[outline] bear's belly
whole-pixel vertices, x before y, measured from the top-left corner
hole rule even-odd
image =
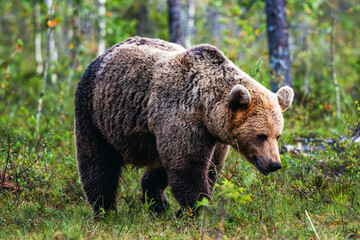
[[[146,166],[152,168],[157,168],[162,166],[162,164],[157,151],[155,137],[151,134],[143,134],[138,136],[132,136],[124,138],[118,146],[117,148],[119,152],[123,157],[125,163],[130,164],[136,167],[141,168]]]

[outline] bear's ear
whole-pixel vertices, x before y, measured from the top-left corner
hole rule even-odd
[[[251,97],[249,92],[243,85],[237,84],[232,89],[230,93],[229,100],[229,105],[232,110],[245,109],[249,107],[251,101]]]
[[[277,95],[278,101],[282,111],[284,111],[289,107],[290,107],[293,101],[294,97],[294,92],[292,88],[288,86],[286,86],[279,89],[276,94]]]

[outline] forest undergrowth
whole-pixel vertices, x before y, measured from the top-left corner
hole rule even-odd
[[[71,114],[67,115],[53,109],[47,113],[39,132],[35,131],[36,119],[29,114],[28,118],[19,118],[12,127],[3,116],[1,120],[1,151],[0,232],[0,239],[136,239],[144,238],[167,239],[212,239],[216,238],[259,239],[277,238],[292,239],[315,239],[317,234],[323,239],[360,239],[360,197],[359,193],[360,155],[359,144],[348,140],[332,145],[326,145],[324,149],[302,154],[282,153],[281,158],[284,167],[279,171],[268,176],[261,175],[232,148],[227,158],[225,169],[218,174],[218,181],[211,203],[202,202],[202,210],[199,217],[186,216],[176,219],[175,214],[179,207],[168,188],[167,193],[171,206],[168,211],[160,215],[149,210],[150,205],[140,203],[141,194],[140,181],[143,170],[128,168],[123,171],[118,196],[117,213],[112,213],[99,221],[94,220],[91,208],[86,202],[82,191],[76,164],[73,133],[73,119]],[[280,141],[280,146],[291,143],[299,136],[306,136],[311,129],[305,129],[300,125],[303,118],[297,118],[294,113],[288,113],[287,119],[283,136]],[[307,112],[295,106],[289,112]],[[351,126],[342,125],[342,129],[348,129],[346,133],[351,134]]]
[[[169,40],[167,0],[63,1],[35,1],[13,0],[0,2],[0,239],[260,239],[360,239],[360,145],[352,140],[356,126],[360,127],[359,84],[360,75],[359,28],[360,4],[357,0],[332,1],[310,0],[286,0],[286,7],[293,88],[295,93],[294,104],[284,113],[285,127],[279,143],[283,168],[267,176],[262,175],[238,153],[231,148],[223,170],[217,174],[218,178],[211,202],[201,201],[202,210],[197,219],[190,215],[174,218],[179,206],[168,187],[167,192],[171,208],[160,215],[149,210],[151,204],[142,204],[140,180],[144,170],[127,167],[123,172],[117,198],[117,213],[113,212],[99,221],[95,220],[91,208],[87,203],[81,188],[75,155],[74,138],[74,90],[87,65],[104,49],[135,35]],[[186,3],[196,3],[191,17],[190,6],[181,6],[189,19],[187,26],[187,46],[206,43],[213,44],[241,69],[269,89],[272,80],[279,81],[271,73],[269,52],[267,46],[266,1],[242,0],[206,0],[192,1]],[[287,145],[307,151],[288,151]]]

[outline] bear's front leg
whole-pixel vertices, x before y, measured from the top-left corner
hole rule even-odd
[[[210,164],[208,174],[209,179],[210,191],[212,193],[215,184],[218,177],[219,172],[220,172],[224,165],[225,159],[227,155],[229,150],[229,146],[224,144],[218,143],[216,143],[215,149]]]
[[[188,158],[182,163],[185,166],[180,166],[172,167],[168,168],[169,183],[171,187],[171,191],[181,206],[181,208],[178,214],[184,211],[197,212],[196,207],[196,203],[204,198],[211,199],[211,188],[208,182],[207,176],[207,172],[208,164],[205,162],[198,162],[192,158]]]
[[[205,130],[191,123],[178,120],[172,119],[167,121],[168,125],[158,128],[156,133],[157,147],[162,161],[168,177],[168,181],[173,194],[182,207],[181,211],[190,209],[195,211],[196,203],[205,197],[211,200],[211,188],[209,184],[208,171],[211,158],[215,148],[215,139]]]

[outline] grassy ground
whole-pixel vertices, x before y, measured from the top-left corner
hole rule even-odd
[[[164,214],[160,215],[148,211],[148,205],[140,204],[140,180],[143,170],[125,169],[119,189],[118,214],[111,214],[101,221],[95,221],[91,210],[85,201],[77,171],[73,143],[72,118],[59,114],[60,118],[46,118],[38,134],[34,134],[35,119],[31,116],[25,121],[19,121],[10,128],[6,118],[2,117],[1,144],[1,169],[5,169],[9,178],[5,181],[7,188],[0,191],[0,239],[141,239],[145,238],[164,239],[213,239],[217,238],[242,239],[315,239],[316,235],[306,214],[308,212],[312,223],[321,239],[360,239],[360,233],[360,177],[359,145],[349,142],[343,143],[336,148],[330,147],[324,151],[320,151],[301,156],[288,154],[282,155],[283,169],[268,176],[261,175],[237,153],[232,150],[228,156],[225,169],[219,176],[219,183],[214,193],[213,203],[209,204],[198,218],[194,219],[189,215],[176,220],[174,216],[179,207],[168,189],[168,196],[172,207]],[[280,144],[291,142],[295,133],[287,129]]]
[[[87,65],[96,57],[99,37],[97,26],[99,22],[97,6],[91,1],[54,1],[54,17],[52,22],[47,13],[48,9],[41,1],[0,1],[0,3],[0,191],[0,239],[215,239],[219,238],[238,239],[317,239],[316,232],[323,239],[360,239],[360,145],[350,142],[345,142],[303,155],[292,155],[288,153],[281,155],[284,168],[279,171],[263,177],[237,153],[232,151],[227,158],[225,169],[220,173],[212,204],[203,203],[204,211],[196,220],[189,216],[179,219],[173,218],[179,206],[167,189],[171,208],[161,216],[147,210],[149,206],[140,203],[140,181],[143,170],[126,169],[121,180],[118,197],[117,214],[111,214],[100,221],[94,221],[91,209],[84,199],[76,164],[73,131],[73,106],[74,90]],[[332,139],[338,137],[330,129],[334,129],[341,135],[350,135],[349,127],[353,127],[360,119],[359,99],[360,54],[358,45],[359,25],[359,1],[288,1],[287,10],[292,61],[292,77],[294,82],[295,100],[292,107],[285,112],[285,129],[279,145],[294,144],[296,137],[308,137],[312,131],[313,137]],[[203,1],[196,10],[193,43],[211,43],[217,46],[239,66],[262,84],[269,87],[271,74],[266,43],[265,5],[263,1]],[[106,32],[106,43],[107,47],[137,33],[135,12],[140,2],[146,2],[151,36],[168,39],[166,6],[158,1],[107,1]],[[42,54],[45,66],[49,30],[53,28],[59,60],[51,60],[47,74],[38,74],[36,68],[34,38],[41,28]],[[35,118],[44,75],[46,80],[41,119],[39,123]],[[335,86],[340,88],[341,115],[336,114]],[[40,4],[40,20],[36,15],[34,6]],[[333,47],[334,61],[329,58]],[[338,84],[333,83],[336,74]],[[332,41],[330,32],[335,33]]]

